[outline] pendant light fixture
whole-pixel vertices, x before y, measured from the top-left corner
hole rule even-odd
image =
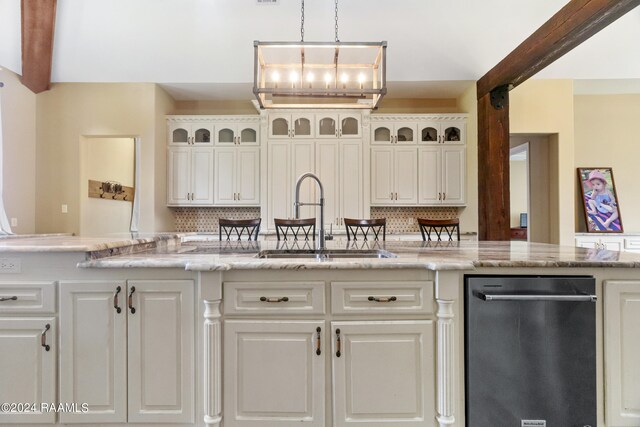
[[[284,108],[344,108],[375,109],[387,91],[386,84],[386,54],[387,42],[340,42],[338,34],[338,0],[335,0],[335,42],[309,42],[304,40],[304,0],[301,0],[301,42],[254,42],[254,78],[253,91],[261,109]]]

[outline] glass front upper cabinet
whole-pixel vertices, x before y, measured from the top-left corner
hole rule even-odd
[[[314,122],[313,115],[303,114],[293,114],[275,115],[270,115],[269,134],[270,138],[313,138],[315,134],[314,131]]]
[[[373,133],[372,144],[383,144],[387,143],[394,144],[412,144],[416,142],[416,127],[415,123],[383,123],[373,126]]]
[[[171,123],[169,131],[170,145],[207,145],[212,143],[213,125],[206,123]]]

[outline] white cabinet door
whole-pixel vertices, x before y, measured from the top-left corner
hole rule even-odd
[[[260,205],[260,161],[259,148],[247,148],[243,147],[237,149],[236,180],[237,204],[246,205]]]
[[[443,146],[442,149],[442,196],[443,204],[447,205],[456,204],[465,204],[465,198],[466,152],[466,147],[462,146]]]
[[[345,113],[339,115],[339,129],[338,136],[341,138],[361,138],[361,116],[352,114],[343,114]]]
[[[291,162],[289,150],[289,141],[268,141],[268,158],[267,181],[268,185],[267,204],[267,223],[262,226],[271,230],[275,229],[273,218],[290,218],[292,213],[291,204],[291,182],[292,178],[291,169]]]
[[[238,141],[240,145],[259,145],[259,123],[245,123],[243,124],[238,124],[237,127]]]
[[[169,131],[168,140],[170,145],[187,145],[191,143],[191,123],[169,123]]]
[[[236,164],[237,152],[235,148],[217,148],[215,151],[215,161],[214,200],[215,204],[235,204],[237,199],[236,192]]]
[[[640,354],[640,281],[604,281],[604,296],[605,396],[605,414],[607,427],[617,427],[640,426],[640,364],[638,364],[638,354]]]
[[[191,204],[202,205],[208,205],[213,204],[213,149],[209,148],[191,148]]]
[[[40,318],[26,318],[17,317],[0,319],[0,403],[36,404],[36,412],[27,412],[13,413],[4,411],[0,412],[0,424],[45,423],[54,425],[56,416],[55,412],[40,412],[41,403],[55,404],[58,400],[56,398],[56,354],[58,353],[56,320],[52,317]],[[45,334],[46,344],[50,346],[48,352],[41,344],[41,336],[47,325],[51,326]]]
[[[442,139],[443,143],[449,145],[460,144],[464,144],[466,140],[466,124],[455,121],[445,121],[441,123],[441,129]]]
[[[371,205],[389,205],[394,204],[394,151],[392,146],[386,147],[371,147]]]
[[[395,186],[395,204],[417,204],[418,188],[417,149],[410,147],[394,147],[394,162],[395,176],[394,180]]]
[[[394,126],[395,143],[400,145],[407,144],[412,144],[416,143],[417,139],[417,125],[414,123],[396,123]]]
[[[224,328],[224,423],[225,427],[242,427],[246,426],[267,427],[306,426],[325,427],[325,348],[324,321],[265,321],[224,321]]]
[[[216,130],[216,145],[223,146],[232,146],[237,144],[237,125],[233,123],[226,123],[217,125]]]
[[[131,297],[133,310],[128,309],[128,423],[194,423],[194,391],[195,387],[194,362],[195,357],[194,330],[194,285],[192,281],[129,281],[127,290]]]
[[[363,172],[362,141],[340,141],[340,226],[344,227],[343,218],[363,218],[363,199],[364,195],[363,190]]]
[[[381,123],[372,125],[372,131],[371,144],[391,144],[392,140],[394,140],[394,127],[392,123]]]
[[[419,172],[418,187],[419,192],[418,203],[428,205],[437,205],[442,203],[441,188],[442,171],[441,152],[440,147],[434,146],[423,147],[418,150],[418,170]]]
[[[308,172],[315,173],[315,144],[311,141],[301,141],[293,142],[290,143],[291,151],[291,158],[292,176],[289,190],[292,195],[290,205],[291,206],[292,218],[294,213],[292,205],[294,201],[293,196],[297,179],[303,174]],[[317,202],[316,195],[316,184],[314,180],[310,179],[306,179],[302,184],[300,194],[300,201],[313,203]],[[305,206],[300,208],[300,218],[310,218],[319,217],[319,213],[316,214],[316,206]]]
[[[65,423],[123,423],[127,421],[126,406],[127,391],[126,338],[126,286],[124,282],[110,281],[106,282],[61,282],[60,287],[60,323],[62,332],[60,339],[60,402],[88,403],[88,413],[60,413],[60,422]],[[116,305],[120,310],[119,314]]]
[[[324,139],[329,138],[334,139],[339,137],[339,115],[334,113],[320,113],[316,115],[316,137]]]
[[[394,427],[412,425],[430,427],[435,424],[435,383],[434,326],[432,321],[380,321],[376,322],[331,322],[334,401],[334,427],[370,425],[385,427]],[[340,357],[338,353],[338,334],[340,338]]]
[[[323,184],[325,199],[325,230],[329,230],[329,224],[333,224],[333,227],[337,227],[339,223],[340,211],[340,153],[339,142],[335,139],[332,141],[318,141],[316,144],[316,173]]]
[[[167,203],[171,205],[190,204],[190,183],[191,179],[190,160],[191,152],[189,148],[178,148],[170,147],[168,150],[168,186]]]
[[[269,114],[269,138],[291,138],[291,115],[287,114],[283,115],[277,114]]]
[[[301,139],[299,138],[305,139],[314,138],[315,136],[314,123],[315,125],[315,119],[313,114],[293,114],[291,118],[291,137]]]
[[[440,144],[442,140],[441,135],[441,123],[434,121],[427,121],[419,123],[418,128],[418,140],[420,144],[431,144],[435,145]]]

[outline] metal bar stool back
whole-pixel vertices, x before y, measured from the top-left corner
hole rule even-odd
[[[449,241],[453,241],[455,236],[458,242],[460,239],[459,219],[436,220],[419,218],[417,219],[424,242],[425,241],[433,241],[432,234],[435,234],[437,241],[443,241],[443,237]]]
[[[384,241],[386,238],[386,218],[376,219],[358,219],[344,218],[344,223],[346,227],[348,241],[354,240],[358,240],[359,234],[365,242],[370,239],[376,241],[380,240]]]
[[[219,240],[231,241],[232,239],[240,241],[245,237],[247,241],[257,240],[261,222],[261,218],[251,219],[245,220],[227,219],[219,218]]]
[[[315,240],[316,218],[298,219],[279,219],[274,219],[276,230],[277,241],[298,240]]]

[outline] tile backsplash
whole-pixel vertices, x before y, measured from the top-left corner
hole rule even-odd
[[[175,219],[175,231],[180,232],[218,232],[218,218],[247,219],[260,217],[260,207],[183,207],[181,208],[171,208]],[[419,233],[419,228],[415,218],[444,219],[456,218],[459,214],[457,207],[371,207],[370,218],[387,218],[387,234],[408,233]]]

